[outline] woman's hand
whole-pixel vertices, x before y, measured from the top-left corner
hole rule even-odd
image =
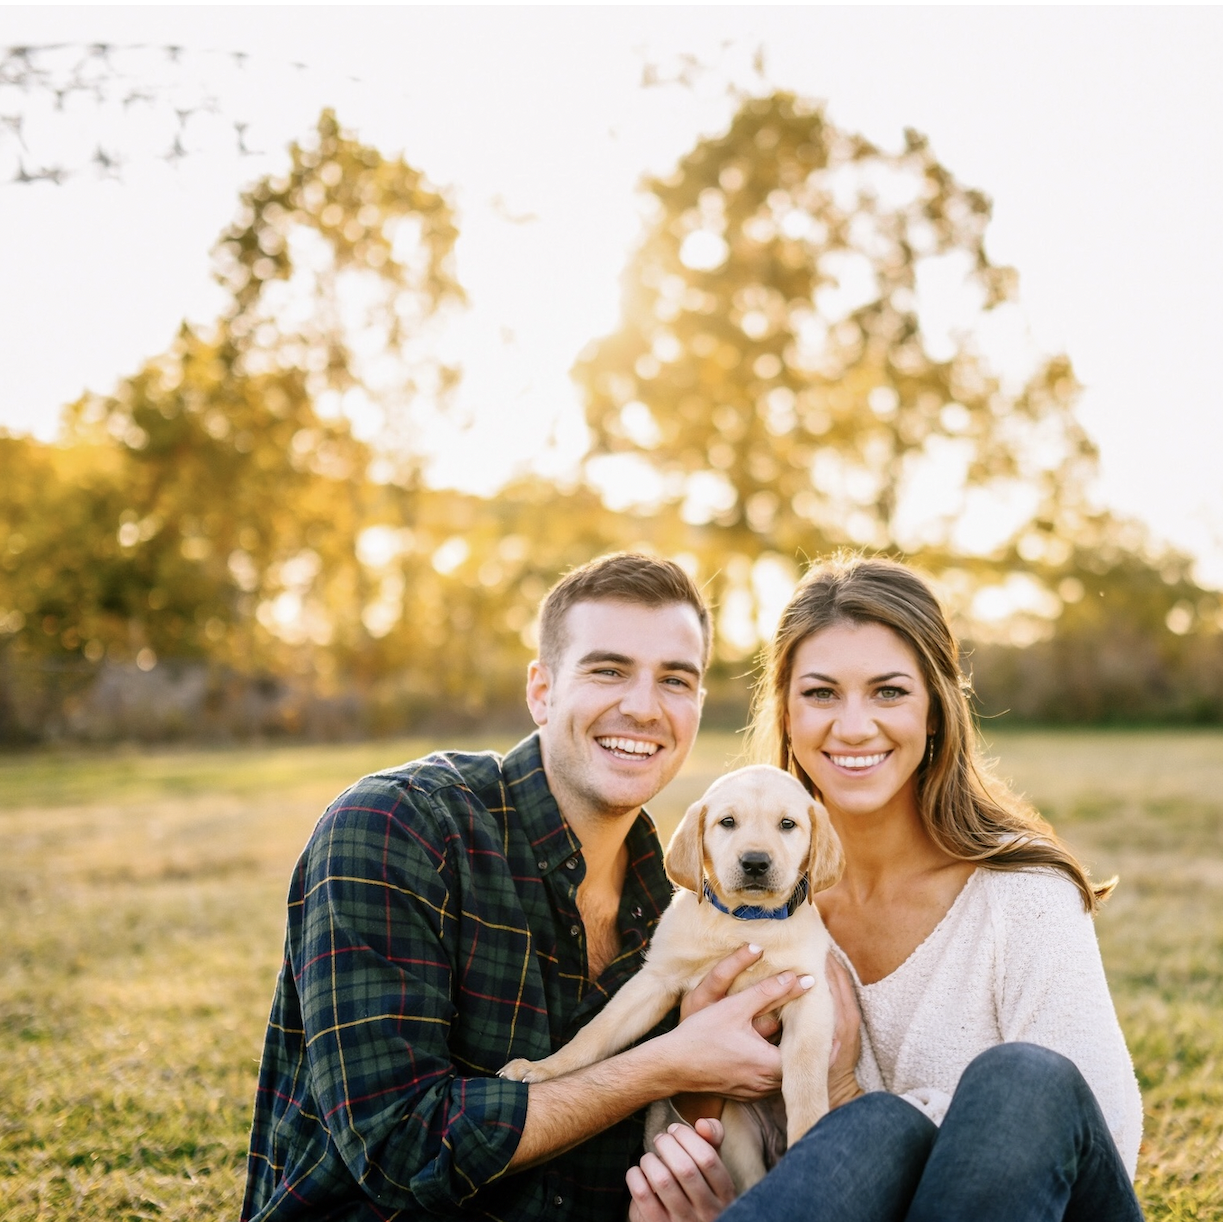
[[[829,1098],[830,1110],[864,1094],[856,1078],[855,1070],[861,1051],[860,1023],[861,1018],[851,978],[847,971],[830,950],[826,957],[825,971],[834,1002],[836,1020],[829,1069]]]
[[[629,1214],[630,1223],[679,1220],[714,1220],[735,1198],[734,1186],[718,1152],[725,1133],[719,1120],[701,1119],[694,1128],[677,1124],[656,1136],[654,1143],[657,1154],[646,1153],[639,1164],[628,1170],[626,1180],[632,1199]]]

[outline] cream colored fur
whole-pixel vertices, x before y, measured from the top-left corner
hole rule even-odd
[[[749,941],[763,947],[762,957],[736,980],[731,992],[738,992],[767,975],[789,969],[816,978],[810,991],[781,1008],[782,1095],[785,1103],[787,1139],[790,1146],[828,1111],[827,1079],[835,1012],[824,973],[829,940],[812,896],[837,880],[843,867],[840,844],[825,812],[793,776],[770,766],[750,766],[720,777],[686,813],[667,848],[664,868],[678,888],[652,939],[643,968],[567,1046],[537,1063],[517,1058],[501,1070],[501,1076],[530,1083],[551,1079],[608,1058],[646,1034],[726,956]],[[749,1110],[728,1101],[722,1118],[727,1131],[721,1155],[741,1193],[765,1172],[760,1131]],[[705,883],[729,910],[748,905],[772,910],[785,905],[804,876],[808,882],[808,897],[788,919],[740,919],[716,909],[703,895]]]

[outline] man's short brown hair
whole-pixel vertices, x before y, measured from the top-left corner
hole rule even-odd
[[[703,664],[708,665],[712,636],[710,612],[698,588],[686,572],[676,562],[631,552],[619,552],[599,557],[565,574],[546,595],[541,607],[539,625],[539,658],[547,666],[555,666],[567,644],[565,618],[570,608],[581,602],[600,601],[617,601],[651,607],[661,607],[677,603],[688,604],[698,614],[703,642]]]

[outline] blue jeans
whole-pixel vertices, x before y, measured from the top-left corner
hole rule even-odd
[[[901,1097],[879,1092],[863,1096],[829,1113],[794,1146],[768,1175],[721,1214],[722,1220],[1142,1220],[1141,1208],[1095,1098],[1075,1065],[1060,1055],[1032,1044],[1001,1044],[981,1054],[965,1070],[941,1128]]]

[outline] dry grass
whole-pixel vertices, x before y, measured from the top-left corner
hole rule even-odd
[[[29,757],[0,760],[0,906],[6,934],[0,969],[0,1213],[5,1219],[198,1219],[234,1217],[238,1211],[249,1112],[268,1002],[279,958],[288,872],[317,815],[336,792],[363,772],[419,753],[419,742],[354,747]],[[1123,884],[1097,924],[1119,1012],[1138,1067],[1149,1116],[1138,1178],[1144,1206],[1152,1219],[1213,1219],[1223,1212],[1223,909],[1223,733],[1219,732],[996,733],[1003,770],[1046,811],[1101,876],[1120,872]],[[684,773],[653,806],[665,833],[737,747],[730,736],[705,736]]]

